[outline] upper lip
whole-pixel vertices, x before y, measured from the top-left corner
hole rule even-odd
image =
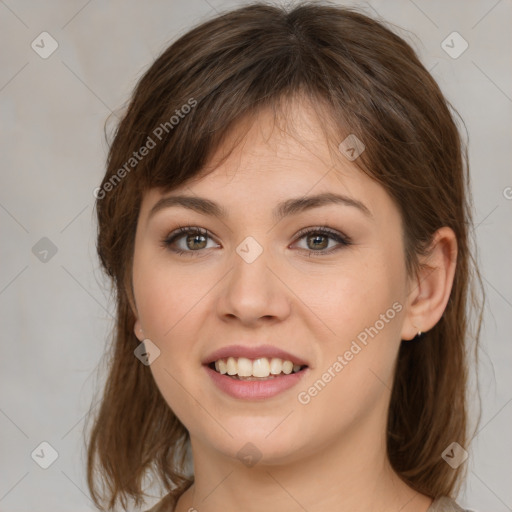
[[[301,358],[279,348],[271,345],[248,346],[240,345],[229,345],[221,348],[211,353],[203,359],[203,364],[207,365],[220,359],[231,357],[237,358],[244,357],[252,360],[264,357],[271,358],[280,358],[283,360],[288,360],[295,364],[303,366],[308,366],[307,362]]]

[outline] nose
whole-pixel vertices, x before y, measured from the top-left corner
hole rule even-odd
[[[217,304],[218,315],[224,320],[236,320],[248,326],[253,326],[263,322],[282,321],[288,317],[290,313],[291,298],[292,294],[282,281],[285,281],[273,267],[271,259],[268,255],[268,251],[264,250],[254,261],[246,260],[237,253],[232,256],[233,268],[225,278]]]

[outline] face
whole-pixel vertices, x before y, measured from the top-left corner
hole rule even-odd
[[[261,111],[243,141],[224,163],[205,175],[167,193],[152,188],[143,198],[136,234],[133,273],[136,314],[135,334],[141,339],[150,339],[161,352],[149,367],[164,398],[188,431],[194,444],[222,457],[239,458],[251,450],[269,464],[296,460],[354,436],[364,436],[367,442],[382,443],[393,372],[404,324],[408,288],[400,213],[384,189],[342,156],[333,161],[317,119],[304,104],[294,110],[294,136],[275,127],[270,112]],[[160,201],[178,196],[193,198],[194,202]],[[201,203],[202,199],[214,203],[223,216]],[[212,161],[222,154],[222,147]]]

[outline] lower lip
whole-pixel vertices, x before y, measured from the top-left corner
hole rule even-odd
[[[203,366],[210,377],[220,390],[234,398],[247,399],[264,399],[272,397],[296,385],[302,378],[308,369],[286,375],[281,375],[267,380],[249,381],[238,380],[219,373],[206,365]]]

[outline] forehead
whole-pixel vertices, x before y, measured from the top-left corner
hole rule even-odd
[[[223,141],[212,154],[204,170],[203,175],[219,168],[224,172],[228,172],[248,168],[255,172],[264,169],[263,163],[275,161],[280,164],[279,170],[286,170],[287,163],[296,167],[296,162],[314,163],[318,166],[329,167],[333,165],[333,160],[339,160],[343,163],[338,152],[333,152],[332,147],[337,144],[333,134],[336,130],[331,120],[326,117],[325,106],[315,106],[312,101],[295,99],[287,102],[275,110],[268,106],[246,116],[233,125],[225,135]],[[229,152],[230,156],[227,160],[221,161]],[[333,139],[329,145],[329,136]]]
[[[212,154],[208,162],[198,175],[170,191],[165,192],[160,189],[151,189],[145,194],[142,209],[145,214],[163,197],[179,194],[195,195],[209,198],[224,204],[229,211],[231,205],[254,207],[263,204],[278,203],[290,198],[304,197],[329,192],[363,200],[371,212],[374,206],[385,206],[390,200],[383,188],[344,156],[340,151],[332,151],[338,141],[329,139],[322,123],[323,110],[317,111],[310,102],[295,102],[281,115],[276,116],[271,108],[263,109],[242,119],[229,130],[222,142]]]

